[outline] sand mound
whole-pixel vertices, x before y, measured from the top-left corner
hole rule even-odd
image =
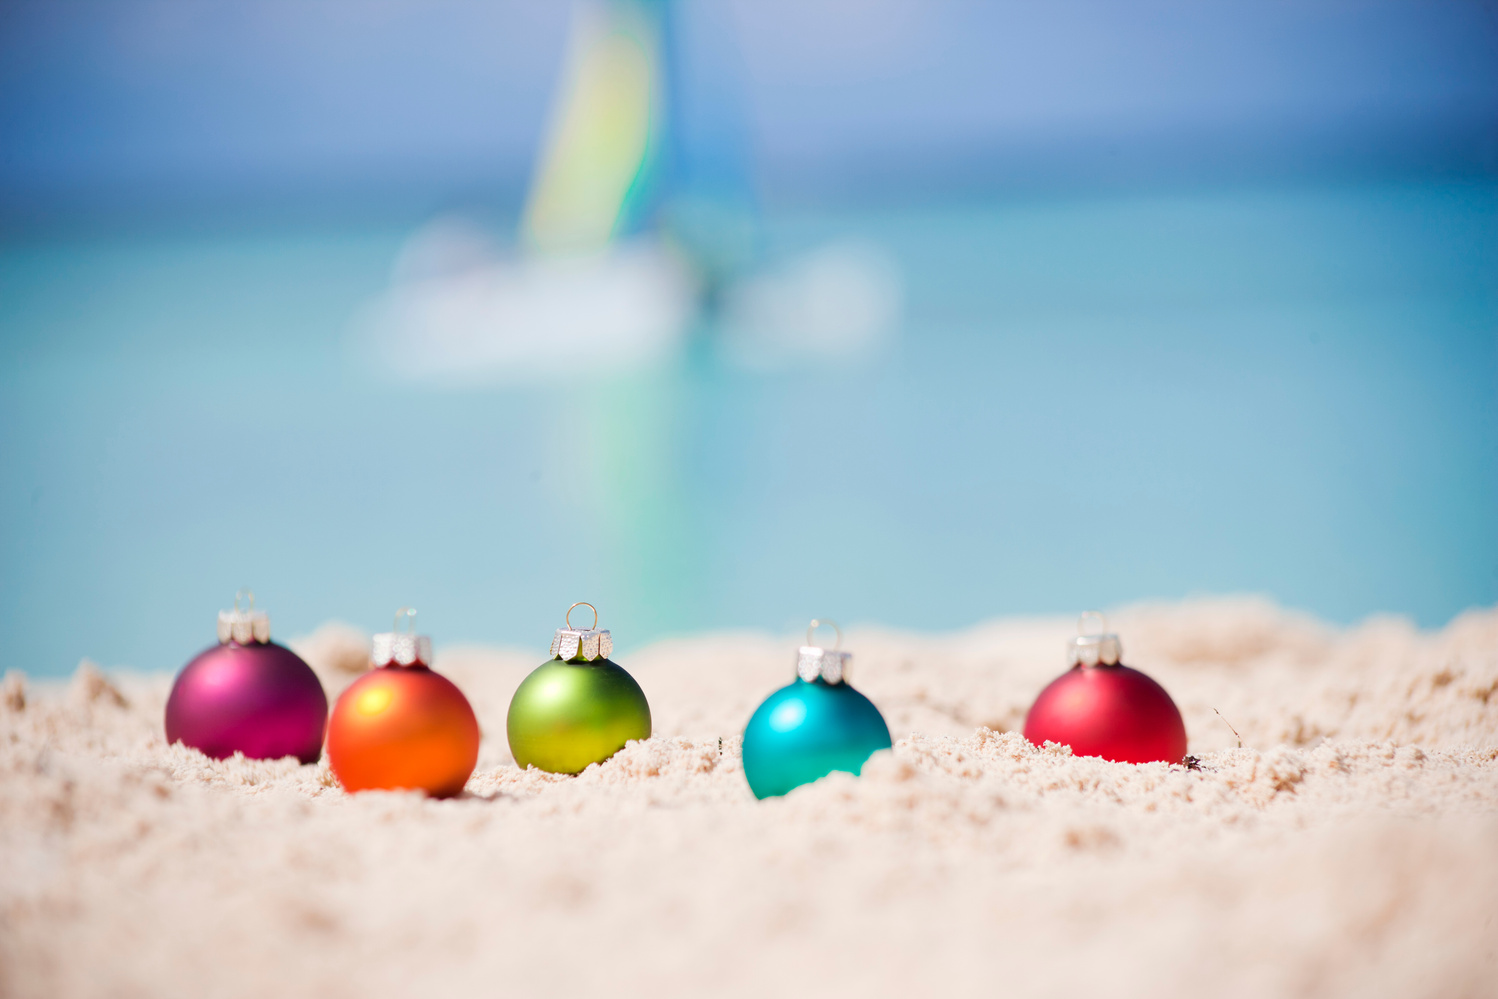
[[[508,695],[541,655],[438,647],[438,666],[469,692],[487,737],[466,797],[440,803],[409,794],[344,795],[323,764],[210,759],[163,741],[161,718],[170,675],[104,674],[86,662],[67,686],[29,684],[13,673],[0,687],[0,994],[19,996],[755,995],[1498,996],[1498,610],[1467,614],[1434,635],[1385,619],[1341,632],[1259,602],[1220,601],[1128,609],[1113,616],[1129,660],[1167,685],[1182,707],[1199,767],[1118,765],[1029,746],[1016,732],[1030,699],[1058,671],[1069,620],[1000,621],[952,636],[853,631],[854,683],[884,709],[898,742],[855,779],[840,774],[775,801],[754,802],[741,775],[737,736],[755,703],[789,678],[794,640],[738,635],[700,641],[665,643],[622,659],[651,696],[658,735],[571,779],[516,769],[503,742]],[[297,644],[336,693],[356,675],[361,635],[333,625]]]

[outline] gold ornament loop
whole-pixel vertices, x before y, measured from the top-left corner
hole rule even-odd
[[[565,661],[580,660],[586,662],[608,659],[612,652],[612,639],[609,630],[598,629],[599,616],[597,608],[589,602],[583,601],[569,606],[565,619],[565,626],[555,632],[551,648],[552,655]],[[571,624],[570,615],[578,606],[585,606],[594,612],[594,619],[590,627],[585,629],[575,627]]]
[[[588,629],[578,629],[576,630],[592,631],[597,629],[599,619],[599,615],[596,607],[588,602],[583,601],[574,603],[568,610],[564,620],[568,629],[574,629],[570,621],[570,616],[573,610],[580,606],[588,606],[593,612],[594,616],[594,620]]]

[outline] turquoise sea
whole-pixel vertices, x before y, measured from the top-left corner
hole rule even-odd
[[[353,315],[383,288],[410,225],[271,227],[16,238],[0,244],[0,607],[9,668],[57,676],[87,656],[107,666],[173,670],[213,638],[215,612],[250,584],[283,639],[333,617],[380,630],[398,605],[414,604],[437,643],[517,643],[542,657],[568,603],[597,603],[622,653],[658,637],[713,628],[793,630],[815,615],[915,629],[950,629],[1002,614],[1053,613],[1194,594],[1257,593],[1341,623],[1388,611],[1433,627],[1469,607],[1498,603],[1498,184],[1454,182],[1263,188],[932,203],[880,210],[780,212],[763,220],[770,258],[851,236],[884,246],[904,275],[905,307],[900,337],[877,358],[756,373],[727,364],[707,327],[674,359],[649,373],[457,391],[392,382],[351,361],[345,339]]]

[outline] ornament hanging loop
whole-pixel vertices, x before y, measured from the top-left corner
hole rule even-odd
[[[579,606],[587,606],[593,612],[594,620],[588,629],[575,629],[581,631],[593,631],[597,629],[599,618],[598,612],[596,607],[590,603],[584,601],[575,603],[569,607],[564,619],[566,624],[567,629],[571,630],[575,628],[571,623],[570,618],[571,613]]]
[[[415,608],[402,606],[395,614],[391,632],[374,635],[372,639],[371,656],[371,667],[376,668],[391,666],[410,667],[415,666],[428,667],[432,659],[431,642],[428,636],[415,634],[414,619],[418,612]],[[407,623],[407,628],[404,632],[398,628],[403,617]]]
[[[830,685],[842,684],[846,679],[851,658],[850,653],[841,651],[842,633],[840,627],[830,619],[813,619],[807,631],[806,644],[798,651],[797,674],[800,679],[810,683],[819,679]],[[834,630],[836,638],[833,649],[827,649],[813,644],[816,630],[823,626],[829,626]]]
[[[1078,636],[1072,640],[1069,651],[1070,665],[1087,667],[1099,665],[1112,666],[1121,662],[1121,643],[1118,635],[1107,631],[1107,620],[1100,611],[1087,611],[1080,615],[1078,622]]]
[[[580,660],[586,662],[607,659],[612,651],[612,639],[609,631],[598,629],[599,616],[596,606],[584,601],[575,603],[568,609],[565,619],[565,626],[555,632],[551,648],[552,655],[565,661]],[[594,619],[590,627],[586,629],[573,626],[570,620],[571,613],[579,606],[585,606],[593,611]]]
[[[235,643],[242,645],[268,643],[270,635],[268,615],[263,611],[254,610],[254,592],[247,587],[236,590],[233,611],[219,611],[217,633],[220,644]],[[241,608],[242,600],[246,606]]]
[[[814,636],[817,629],[824,626],[831,627],[835,633],[834,651],[840,649],[843,638],[841,630],[837,623],[829,619],[811,619],[806,635],[806,647],[814,647]]]

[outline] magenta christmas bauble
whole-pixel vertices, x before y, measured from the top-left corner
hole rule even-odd
[[[219,760],[239,752],[250,758],[267,759],[295,756],[303,763],[316,763],[320,758],[328,712],[328,701],[317,675],[301,658],[287,648],[270,641],[268,616],[252,609],[240,612],[237,597],[235,610],[219,614],[219,644],[202,652],[187,664],[175,680],[165,711],[165,730],[168,743],[179,741]]]

